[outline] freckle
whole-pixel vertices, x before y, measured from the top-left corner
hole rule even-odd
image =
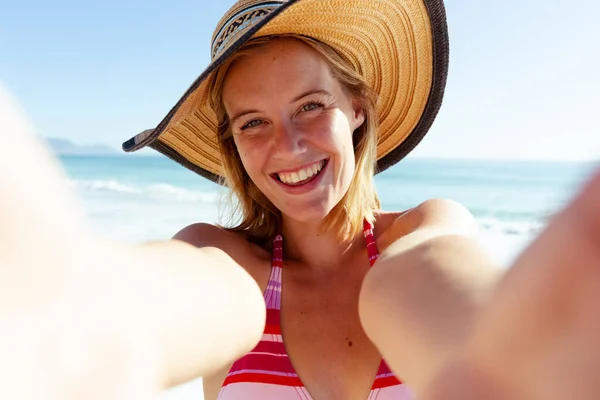
[[[352,347],[353,346],[353,342],[351,341],[349,341],[348,344],[349,347]]]

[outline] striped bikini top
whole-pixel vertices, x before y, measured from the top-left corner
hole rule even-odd
[[[290,399],[313,400],[292,365],[284,345],[280,327],[281,300],[283,253],[283,239],[281,235],[277,235],[273,242],[273,257],[271,273],[264,296],[267,308],[265,329],[261,340],[253,350],[235,362],[231,368],[223,384],[217,400],[271,400]],[[412,400],[413,396],[408,387],[395,377],[383,359],[367,400]],[[373,266],[379,255],[373,233],[373,226],[365,220],[364,225],[364,235],[366,242],[370,265]]]

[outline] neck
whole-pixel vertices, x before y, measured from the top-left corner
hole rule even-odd
[[[362,233],[347,241],[342,242],[336,237],[335,232],[320,231],[322,221],[310,222],[298,222],[284,216],[283,221],[283,230],[282,234],[284,238],[283,249],[284,247],[284,260],[297,261],[307,266],[308,268],[318,270],[322,272],[331,272],[343,265],[344,258],[364,239]]]

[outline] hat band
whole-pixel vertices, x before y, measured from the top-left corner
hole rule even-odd
[[[216,36],[211,47],[213,60],[221,54],[231,40],[236,37],[247,28],[253,25],[264,18],[274,10],[283,4],[283,1],[262,1],[257,4],[251,5],[241,10],[228,19]]]

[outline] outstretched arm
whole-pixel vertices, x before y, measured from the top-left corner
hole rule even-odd
[[[214,372],[250,351],[259,341],[264,328],[266,313],[261,291],[254,279],[227,254],[215,247],[198,248],[177,240],[140,246],[134,252],[144,259],[152,259],[152,263],[133,262],[143,267],[135,271],[132,278],[137,281],[145,281],[145,288],[141,284],[136,290],[133,281],[130,287],[142,296],[146,296],[141,306],[150,324],[149,331],[156,333],[165,386],[174,386]]]
[[[477,392],[495,392],[496,397],[488,396],[484,398],[521,400],[538,399],[569,400],[574,399],[600,399],[600,381],[598,377],[600,364],[600,170],[576,196],[570,204],[552,219],[545,230],[519,257],[496,288],[489,302],[477,317],[472,332],[461,356],[447,365],[439,374],[426,400],[478,400]]]
[[[600,173],[596,173],[569,205],[555,216],[544,231],[521,255],[497,283],[495,270],[476,245],[461,237],[421,233],[423,240],[410,243],[401,239],[396,242],[398,253],[389,252],[380,265],[373,268],[366,280],[361,299],[361,318],[367,332],[395,371],[425,400],[513,399],[518,400],[543,399],[563,400],[578,399],[596,399],[600,394],[600,381],[596,378],[600,366],[600,347],[597,342],[600,332],[600,183]]]
[[[86,229],[82,209],[64,184],[65,178],[56,162],[35,138],[23,115],[14,102],[0,86],[0,257],[0,398],[41,399],[150,398],[151,392],[214,371],[248,351],[259,339],[264,327],[265,309],[261,292],[253,278],[223,251],[210,247],[199,249],[178,240],[133,247],[109,244],[93,237]]]
[[[472,324],[473,317],[486,301],[501,272],[479,247],[473,237],[477,229],[475,221],[468,211],[454,202],[443,200],[429,200],[398,218],[390,229],[396,240],[382,252],[381,256],[365,278],[361,292],[359,310],[362,324],[367,334],[383,354],[387,362],[399,377],[418,392],[425,386],[437,369],[460,349]]]

